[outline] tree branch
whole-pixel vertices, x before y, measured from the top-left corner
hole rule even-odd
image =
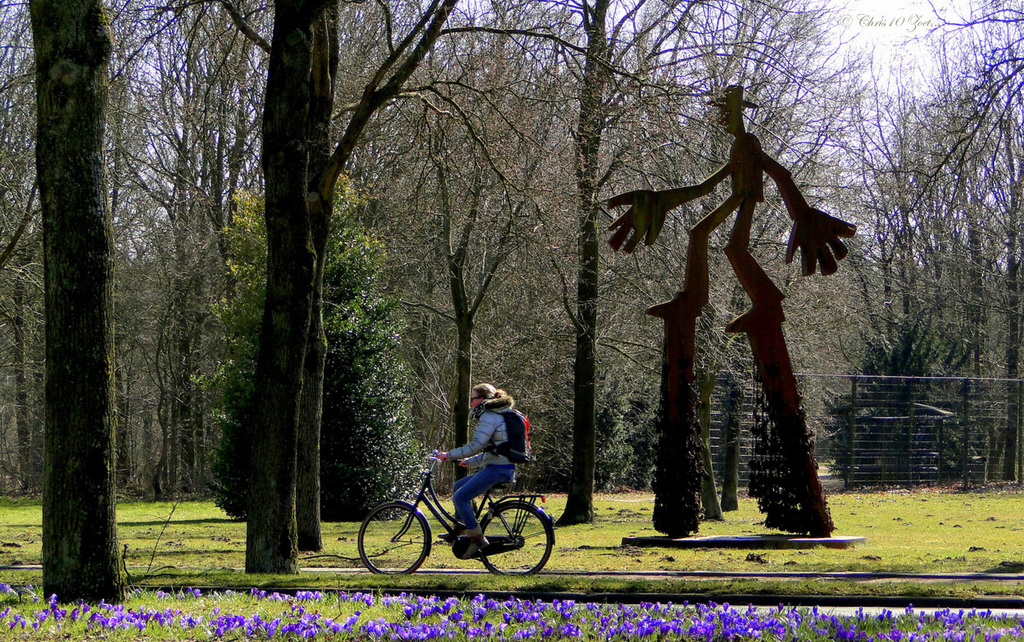
[[[571,43],[556,35],[524,29],[503,29],[483,27],[457,27],[443,30],[441,35],[446,35],[460,33],[485,33],[509,36],[522,36],[552,41],[572,51],[582,54],[586,52],[585,48]]]
[[[219,0],[221,4],[227,11],[235,25],[241,33],[266,53],[269,54],[271,50],[270,44],[261,36],[252,27],[231,0]]]
[[[345,115],[356,111],[363,103],[362,101],[344,104],[338,107],[331,119],[335,121],[340,119]],[[422,97],[424,90],[421,88],[396,93],[390,100],[395,100],[405,98],[409,98]]]
[[[569,318],[573,325],[576,332],[579,333],[586,331],[572,307],[571,300],[568,293],[570,291],[564,275],[553,257],[551,257],[552,266],[560,278],[562,286],[562,303]]]
[[[452,315],[447,313],[446,312],[428,304],[420,302],[413,302],[402,300],[401,303],[406,306],[416,308],[423,308],[435,313],[448,320],[454,322],[456,318]]]
[[[37,183],[34,183],[30,193],[26,210],[19,225],[3,253],[0,257],[0,269],[2,269],[12,254],[19,240],[31,219],[32,215],[32,207],[34,199],[36,193]]]
[[[348,161],[357,141],[373,115],[379,107],[399,94],[402,86],[418,67],[440,35],[443,26],[459,0],[442,0],[439,4],[435,1],[394,55],[384,62],[367,85],[343,135],[320,178],[319,197],[325,200],[331,198],[337,180]],[[386,73],[397,63],[401,53],[422,29],[422,37],[384,86],[380,86]],[[424,23],[429,23],[424,30]]]

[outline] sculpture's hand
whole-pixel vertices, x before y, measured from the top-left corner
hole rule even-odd
[[[838,270],[837,261],[842,260],[848,253],[848,249],[840,239],[852,237],[855,233],[856,226],[831,216],[817,209],[808,208],[794,217],[794,223],[790,236],[786,256],[786,263],[790,263],[798,246],[801,251],[802,272],[805,276],[815,273],[819,264],[822,275],[830,275]]]
[[[637,190],[618,195],[607,201],[610,208],[629,205],[629,209],[609,226],[609,231],[615,231],[609,240],[610,246],[617,251],[621,248],[627,253],[631,253],[643,238],[648,246],[653,244],[661,230],[668,211],[679,204],[668,197],[668,193],[648,190]]]

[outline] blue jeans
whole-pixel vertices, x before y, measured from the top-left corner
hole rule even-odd
[[[472,506],[472,500],[497,484],[512,481],[515,471],[514,466],[507,468],[490,465],[476,473],[455,481],[454,486],[453,502],[456,516],[465,526],[467,530],[475,530],[479,528]]]

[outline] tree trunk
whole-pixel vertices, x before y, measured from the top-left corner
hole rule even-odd
[[[462,230],[458,242],[454,237],[453,224],[454,212],[447,188],[448,175],[440,165],[438,171],[442,215],[442,232],[448,277],[457,336],[456,367],[456,382],[452,401],[453,447],[467,443],[469,439],[470,395],[472,384],[474,317],[476,313],[471,304],[466,281],[466,263],[475,220],[473,215]],[[457,479],[465,476],[466,468],[457,465],[454,474]]]
[[[316,258],[310,222],[308,194],[308,139],[307,122],[310,104],[310,73],[313,51],[312,16],[303,14],[301,3],[282,2],[277,4],[266,91],[263,124],[263,169],[265,180],[265,209],[268,249],[267,284],[255,377],[255,401],[251,423],[253,427],[252,460],[247,530],[246,573],[298,573],[296,498],[297,430],[315,282]]]
[[[115,411],[113,308],[113,232],[105,174],[104,141],[111,42],[108,17],[97,0],[33,0],[30,4],[36,59],[37,105],[37,168],[42,207],[46,304],[45,456],[42,530],[43,594],[57,594],[62,601],[121,601],[125,597],[125,584],[117,539],[115,508]]]
[[[194,279],[186,279],[180,284],[182,288],[177,315],[178,332],[175,345],[177,374],[174,378],[174,401],[176,409],[175,436],[172,444],[174,478],[173,487],[175,496],[181,493],[191,493],[200,491],[198,458],[199,436],[202,412],[196,382],[200,373],[195,357],[197,350],[199,315],[189,309],[191,298],[186,290],[199,287]]]
[[[133,458],[132,449],[134,434],[131,430],[131,417],[133,413],[132,399],[133,393],[131,374],[127,374],[121,369],[119,383],[119,404],[116,440],[117,454],[116,483],[118,488],[126,488],[134,481]]]
[[[34,479],[31,425],[29,417],[28,373],[27,358],[27,339],[24,319],[25,297],[25,280],[20,278],[15,280],[12,298],[13,315],[12,319],[14,346],[13,359],[16,370],[15,379],[15,418],[17,442],[17,455],[19,479],[22,490],[27,491],[34,487]]]
[[[595,0],[593,7],[584,6],[583,17],[587,40],[586,65],[581,86],[578,124],[576,134],[576,164],[579,216],[579,258],[577,283],[576,342],[574,369],[574,413],[572,459],[567,504],[558,524],[565,525],[593,522],[593,494],[596,454],[596,347],[599,274],[599,239],[597,229],[597,204],[599,155],[604,124],[604,91],[609,75],[606,23],[609,0]]]
[[[462,445],[469,441],[470,397],[473,357],[473,319],[467,314],[457,314],[457,343],[456,366],[457,380],[453,403],[454,446]],[[456,466],[456,477],[461,477],[465,475],[465,468]]]
[[[420,40],[401,57],[395,50],[368,83],[337,146],[321,170],[317,142],[329,132],[331,107],[326,101],[325,80],[334,81],[324,70],[324,64],[336,65],[336,58],[322,53],[333,50],[334,38],[318,42],[314,32],[324,26],[331,30],[333,0],[282,0],[276,5],[263,119],[263,163],[268,250],[266,299],[256,366],[252,464],[247,531],[246,572],[297,573],[297,452],[302,386],[315,384],[303,380],[319,278],[318,256],[325,255],[318,230],[329,228],[336,183],[364,129],[377,109],[395,97],[435,42],[457,0],[444,0],[432,7],[421,23]]]
[[[1020,307],[1019,274],[1020,263],[1017,253],[1017,234],[1015,229],[1011,228],[1008,233],[1007,246],[1007,254],[1008,270],[1007,287],[1009,294],[1007,321],[1006,374],[1007,379],[1015,379],[1019,377],[1020,328]],[[1017,438],[1020,408],[1018,402],[1016,384],[1008,384],[1007,389],[1008,404],[1004,443],[1002,479],[1006,481],[1016,480]]]
[[[717,376],[717,372],[713,370],[701,374],[698,378],[698,420],[701,430],[702,460],[705,472],[701,498],[704,520],[720,520],[724,518],[716,487],[710,444],[711,412],[711,406],[710,402]]]
[[[302,551],[320,551],[323,547],[321,524],[321,509],[320,454],[322,409],[325,365],[328,346],[323,326],[322,267],[322,255],[318,260],[318,283],[315,289],[309,343],[304,365],[304,384],[300,401],[297,454],[297,475],[296,502],[297,540],[298,549]]]
[[[969,341],[968,345],[971,361],[971,373],[976,377],[982,377],[983,369],[985,306],[985,292],[981,267],[985,263],[982,254],[982,242],[980,224],[975,216],[967,216],[967,239],[970,261],[968,265],[969,291],[969,301],[966,314],[967,320]]]
[[[334,203],[328,200],[311,209],[311,227],[314,245],[317,254],[308,346],[305,365],[305,383],[302,393],[298,434],[297,528],[299,550],[322,551],[321,515],[320,448],[325,364],[328,347],[323,324],[323,278],[327,246]],[[313,91],[310,107],[308,128],[310,143],[310,176],[319,177],[328,164],[330,156],[330,129],[334,97],[334,81],[338,58],[337,41],[337,4],[332,4],[314,26],[314,36],[312,85]],[[316,192],[316,185],[310,185],[310,193]]]
[[[970,292],[966,318],[972,373],[975,377],[980,377],[984,374],[985,332],[987,299],[981,266],[985,263],[982,254],[982,231],[976,216],[967,216],[967,242],[970,259],[968,265],[968,275],[970,286]],[[983,483],[989,481],[993,466],[1002,451],[994,446],[997,440],[996,427],[991,421],[985,421],[981,428],[986,434],[983,443],[977,444],[977,448],[984,458],[982,478]]]
[[[1021,329],[1020,325],[1021,301],[1019,233],[1021,221],[1021,191],[1024,186],[1024,168],[1018,168],[1013,142],[1014,136],[1005,136],[1008,170],[1011,177],[1009,188],[1008,218],[1006,247],[1007,265],[1007,322],[1006,377],[1013,380],[1019,377]],[[1018,436],[1021,409],[1017,392],[1017,383],[1007,385],[1008,408],[1004,442],[1002,480],[1007,481],[1017,480]]]
[[[168,455],[166,462],[167,483],[163,491],[171,498],[178,499],[180,490],[180,481],[179,477],[180,467],[179,457],[180,453],[180,440],[182,416],[180,399],[178,397],[178,382],[176,376],[172,380],[171,403],[172,408],[168,434],[165,444],[166,451]]]
[[[726,426],[725,430],[724,445],[726,451],[722,485],[721,502],[722,511],[734,511],[738,509],[739,466],[740,458],[740,415],[742,403],[742,390],[733,374],[727,372],[726,395],[726,402],[723,411]]]

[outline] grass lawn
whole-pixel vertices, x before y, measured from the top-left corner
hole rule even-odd
[[[359,523],[324,523],[324,551],[300,554],[300,565],[309,570],[298,576],[247,576],[239,571],[244,566],[245,524],[229,520],[212,502],[153,503],[127,502],[118,505],[119,532],[131,581],[135,586],[306,587],[325,589],[428,588],[471,591],[512,590],[603,592],[669,592],[693,594],[836,594],[948,596],[1020,595],[1024,581],[894,579],[774,578],[759,574],[790,572],[838,572],[936,574],[989,573],[1024,574],[1024,494],[1019,486],[1000,486],[972,491],[926,490],[831,494],[829,500],[837,535],[865,535],[867,543],[848,549],[744,550],[641,548],[621,546],[622,537],[656,535],[651,522],[653,495],[639,493],[605,494],[596,496],[594,524],[556,528],[556,548],[543,574],[530,578],[502,578],[483,573],[419,573],[406,577],[379,577],[360,570],[355,539]],[[41,563],[41,508],[38,502],[0,500],[0,566],[0,582],[40,584],[41,571],[16,567]],[[754,501],[743,498],[739,511],[728,513],[724,522],[703,522],[698,536],[767,533]],[[423,568],[474,571],[482,568],[478,562],[456,560],[446,546],[436,545]],[[750,578],[703,579],[690,577],[652,579],[629,573],[652,572],[724,571],[758,573]],[[565,496],[549,496],[543,508],[557,518],[564,504]],[[573,573],[604,571],[615,575],[595,578]],[[340,574],[334,568],[358,569]]]

